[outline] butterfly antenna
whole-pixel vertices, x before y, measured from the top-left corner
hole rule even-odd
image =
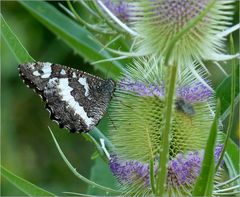
[[[131,109],[134,110],[134,108],[130,107],[132,106],[127,105],[122,101],[118,99],[117,98],[118,98],[116,94],[115,96],[114,92],[113,95],[114,99],[116,99],[116,101],[120,102],[122,105]]]
[[[117,130],[117,128],[114,123],[114,122],[111,118],[109,112],[107,111],[106,113],[108,118],[109,118],[110,121],[115,130]]]

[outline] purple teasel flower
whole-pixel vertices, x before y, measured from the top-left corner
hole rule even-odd
[[[199,151],[190,151],[185,154],[180,153],[170,160],[168,164],[167,185],[169,187],[180,187],[192,185],[194,184],[200,172],[203,159],[204,151],[203,150]],[[123,184],[127,183],[128,184],[132,184],[136,181],[141,180],[146,187],[150,187],[149,164],[137,161],[131,160],[124,160],[120,159],[117,155],[111,155],[111,160],[110,158],[109,165],[111,170],[114,176],[117,177],[118,181]],[[214,159],[215,157],[215,163],[217,163],[222,149],[222,145],[218,144],[215,149]],[[154,170],[156,176],[157,168],[157,163],[155,160]]]
[[[102,1],[107,8],[117,17],[121,20],[127,22],[129,19],[129,6],[127,2],[123,0],[116,1],[108,0],[102,0]]]
[[[160,98],[164,98],[165,94],[165,88],[163,83],[159,86],[158,86],[151,84],[147,85],[142,82],[136,81],[126,78],[125,78],[121,80],[119,84],[119,88],[124,90],[127,91],[135,92],[136,93],[140,96],[157,96]],[[181,87],[179,85],[176,89],[176,96],[177,98],[181,98],[191,103],[196,102],[205,101],[213,95],[212,91],[209,90],[205,85],[200,82],[196,82],[190,85],[184,86]]]

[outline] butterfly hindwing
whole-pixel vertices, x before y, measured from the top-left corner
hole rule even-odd
[[[115,83],[111,80],[104,80],[84,72],[61,65],[48,63],[37,62],[18,65],[20,74],[26,85],[36,90],[46,102],[46,106],[49,110],[51,114],[51,118],[57,121],[61,127],[67,128],[71,131],[89,131],[96,125],[103,116],[111,99],[115,87]]]

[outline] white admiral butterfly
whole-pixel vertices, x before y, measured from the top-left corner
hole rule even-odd
[[[103,116],[112,97],[115,88],[115,84],[113,80],[105,80],[81,71],[57,64],[38,62],[31,62],[33,63],[19,64],[19,70],[20,76],[28,87],[33,88],[42,98],[46,103],[46,108],[50,111],[51,119],[56,120],[61,128],[63,127],[69,129],[71,132],[82,131],[86,132],[92,129],[100,120]]]

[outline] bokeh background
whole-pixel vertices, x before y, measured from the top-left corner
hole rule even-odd
[[[88,186],[73,175],[62,160],[55,146],[48,130],[47,126],[51,127],[59,143],[67,157],[81,174],[89,178],[94,175],[91,171],[93,167],[100,178],[99,182],[106,177],[111,175],[106,166],[99,158],[95,159],[95,147],[80,134],[70,134],[65,130],[59,129],[57,125],[50,120],[48,112],[44,108],[44,104],[39,97],[24,85],[18,76],[17,61],[2,38],[1,43],[1,145],[1,164],[16,174],[45,189],[60,195],[64,195],[62,191],[72,191],[82,193],[88,192]],[[106,75],[95,70],[93,66],[83,61],[83,58],[76,54],[62,41],[40,23],[25,9],[17,1],[1,1],[1,12],[7,22],[33,58],[39,61],[47,61],[70,66],[99,76],[106,77]],[[5,196],[10,195],[25,195],[4,179],[1,179],[1,195]],[[220,83],[224,76],[220,71],[210,65],[210,71],[215,74],[210,78],[215,86]],[[239,138],[238,108],[237,106],[232,138],[237,142]],[[107,118],[105,118],[98,127],[106,131]],[[236,24],[239,20],[239,14],[237,3],[234,19]],[[234,35],[236,45],[238,50],[239,41],[237,31]],[[50,1],[51,4],[59,9],[57,1]],[[223,65],[227,72],[230,72],[229,65]]]
[[[19,77],[17,67],[18,63],[2,38],[1,45],[1,73],[2,87],[1,91],[2,95],[1,106],[2,117],[1,126],[2,165],[21,177],[22,177],[39,186],[61,196],[63,191],[71,191],[83,193],[87,192],[88,186],[73,175],[63,161],[60,156],[54,144],[47,126],[51,127],[61,147],[73,166],[77,168],[78,172],[91,179],[91,169],[97,161],[93,158],[96,150],[92,144],[79,134],[70,134],[64,129],[59,129],[56,123],[53,123],[49,118],[49,113],[45,110],[44,105],[39,96],[25,86]],[[39,61],[47,61],[71,66],[79,69],[99,76],[106,77],[105,75],[95,70],[93,66],[83,61],[83,58],[76,54],[62,41],[49,31],[41,24],[25,9],[17,1],[5,1],[1,3],[1,10],[2,14],[9,25],[32,56]],[[1,195],[25,195],[4,179],[2,179],[1,186],[2,191]],[[103,179],[106,172],[100,168],[98,171]],[[106,120],[98,126],[104,130],[106,126]],[[57,7],[59,2],[48,2]],[[107,165],[100,161],[101,165]]]

